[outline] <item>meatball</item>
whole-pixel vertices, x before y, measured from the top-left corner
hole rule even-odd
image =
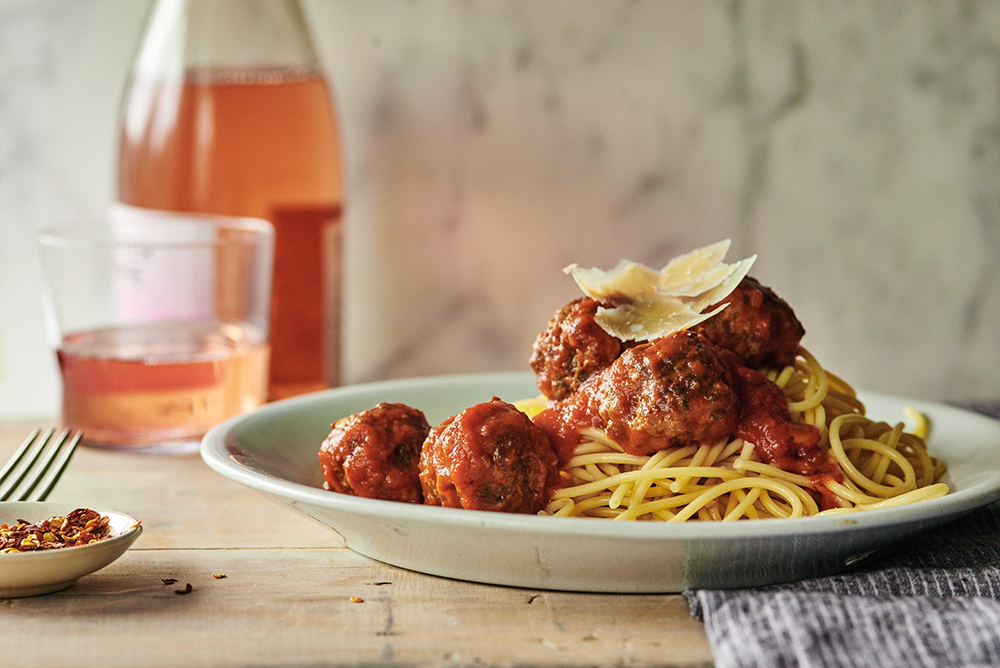
[[[430,426],[422,412],[403,404],[383,402],[372,408],[338,420],[332,427],[332,431],[320,448],[319,457],[327,489],[363,497],[417,503],[422,503],[423,499],[419,477],[419,462],[421,447],[430,430]]]
[[[790,306],[767,287],[750,277],[745,277],[733,292],[711,309],[725,302],[729,305],[722,311],[692,328],[720,347],[733,351],[751,368],[772,367],[780,368],[793,363],[805,331]]]
[[[562,307],[551,319],[546,330],[537,337],[529,363],[536,374],[538,388],[548,399],[561,400],[572,394],[591,376],[611,364],[622,352],[623,344],[620,340],[603,330],[594,318],[600,303],[591,298],[579,298]]]
[[[426,504],[469,509],[519,513],[536,513],[545,507],[559,482],[558,464],[548,438],[526,415],[510,404],[495,398],[491,401],[473,406],[433,428],[422,449],[420,460],[420,478]]]
[[[730,372],[715,347],[694,332],[682,331],[627,350],[613,364],[596,376],[580,392],[587,400],[590,414],[598,417],[608,435],[630,454],[650,455],[662,449],[677,446],[710,444],[729,437],[734,433],[739,416],[739,405]]]

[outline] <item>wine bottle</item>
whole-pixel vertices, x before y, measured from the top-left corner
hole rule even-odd
[[[121,113],[117,199],[129,205],[154,209],[260,217],[271,221],[275,228],[275,257],[270,335],[271,349],[269,398],[281,398],[338,384],[341,264],[342,170],[338,126],[333,94],[322,70],[300,6],[296,0],[158,0],[152,7],[126,88]]]

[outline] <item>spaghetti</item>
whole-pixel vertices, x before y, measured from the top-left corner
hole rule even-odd
[[[699,446],[679,446],[644,456],[628,454],[601,429],[586,428],[571,460],[560,471],[562,487],[556,491],[541,515],[663,521],[730,521],[742,519],[791,518],[890,507],[945,496],[949,487],[939,481],[945,470],[944,463],[928,454],[925,440],[929,426],[921,415],[913,414],[917,426],[908,433],[901,422],[894,426],[866,418],[864,406],[851,386],[823,368],[809,352],[801,347],[794,364],[764,374],[784,391],[793,421],[813,425],[821,431],[820,447],[830,452],[843,474],[841,482],[828,476],[803,476],[763,462],[755,455],[753,443],[736,438]],[[517,403],[518,407],[532,415],[545,407],[544,397]],[[822,511],[816,497],[825,497],[827,509]]]

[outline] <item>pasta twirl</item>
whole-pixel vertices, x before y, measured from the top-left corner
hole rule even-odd
[[[735,438],[708,445],[676,447],[647,456],[628,455],[600,429],[585,429],[572,459],[560,471],[562,486],[540,514],[632,520],[675,521],[732,521],[741,519],[790,518],[889,507],[942,496],[948,492],[947,486],[939,481],[945,470],[944,464],[926,452],[927,423],[918,414],[913,416],[916,426],[908,433],[902,423],[891,425],[866,418],[864,406],[848,383],[825,370],[808,351],[801,347],[794,365],[766,372],[767,377],[783,389],[793,421],[814,425],[821,431],[821,446],[833,455],[843,474],[843,482],[824,476],[810,477],[791,473],[758,460],[752,443]],[[545,402],[530,400],[518,404],[523,411],[538,412]]]

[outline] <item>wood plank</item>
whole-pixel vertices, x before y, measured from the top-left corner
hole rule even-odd
[[[131,515],[142,521],[145,532],[136,544],[137,548],[199,547],[330,547],[343,545],[341,538],[327,527],[218,474],[207,466],[198,455],[167,455],[105,450],[81,446],[74,455],[69,467],[49,498],[53,501],[117,510]],[[0,461],[6,461],[35,425],[28,423],[9,423],[0,426]]]
[[[546,592],[488,586],[431,578],[374,562],[344,549],[134,550],[103,571],[86,577],[67,591],[43,597],[0,601],[5,635],[28,647],[47,647],[57,637],[61,647],[71,647],[76,665],[133,666],[209,665],[213,666],[390,663],[405,665],[444,665],[448,664],[690,666],[708,665],[711,655],[701,624],[691,620],[682,597],[669,595],[625,596]],[[195,589],[188,595],[174,593],[189,581]],[[178,578],[177,584],[163,585],[161,578]]]

